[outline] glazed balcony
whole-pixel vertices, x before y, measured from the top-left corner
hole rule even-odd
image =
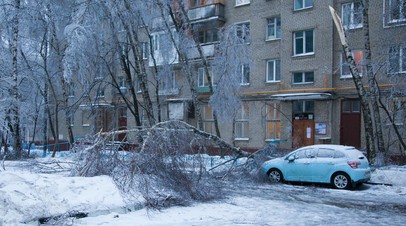
[[[195,23],[203,21],[214,20],[219,20],[224,21],[225,9],[224,4],[224,0],[206,0],[205,2],[204,0],[204,5],[200,5],[196,6],[191,5],[188,11],[188,16],[191,22]]]

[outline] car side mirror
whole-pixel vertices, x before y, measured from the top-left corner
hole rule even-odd
[[[290,162],[293,162],[295,159],[296,158],[292,155],[291,154],[288,158],[289,163]]]

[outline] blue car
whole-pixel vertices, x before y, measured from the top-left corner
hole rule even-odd
[[[302,182],[325,183],[331,184],[338,189],[347,189],[353,186],[369,181],[371,176],[371,172],[367,158],[358,150],[353,147],[338,145],[313,145],[300,148],[292,152],[281,158],[272,159],[263,163],[260,172],[263,175],[268,177],[271,182],[278,182],[289,181]]]

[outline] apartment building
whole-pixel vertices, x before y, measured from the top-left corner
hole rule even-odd
[[[249,27],[249,37],[247,44],[251,52],[251,64],[241,66],[241,93],[242,105],[235,118],[235,123],[219,122],[222,139],[246,149],[258,149],[270,142],[278,143],[281,148],[289,149],[306,145],[322,143],[331,143],[365,147],[360,103],[348,66],[344,60],[338,35],[329,10],[329,6],[334,7],[342,20],[355,61],[361,74],[365,73],[362,7],[359,1],[343,0],[189,0],[188,17],[195,26],[201,47],[210,64],[215,52],[219,29],[233,25]],[[403,76],[406,72],[406,0],[378,0],[370,1],[369,18],[372,58],[375,73],[383,95],[390,95],[389,91],[393,88],[392,76]],[[159,37],[166,34],[151,26],[154,54],[159,66],[169,61],[173,65],[158,93],[161,98],[162,109],[161,114],[163,120],[176,119],[185,121],[193,125],[197,125],[191,94],[176,53],[159,47]],[[210,98],[208,86],[203,67],[200,61],[196,60],[193,66],[203,117],[204,130],[214,134],[213,111],[208,103]],[[125,106],[116,101],[103,106],[103,113],[97,116],[98,129],[105,122],[104,128],[131,128],[136,125],[131,121]],[[145,58],[152,71],[153,61],[146,53]],[[191,51],[187,57],[199,59],[196,51]],[[79,128],[75,131],[79,136],[89,132]],[[215,81],[217,75],[211,74]],[[83,112],[78,114],[84,119]],[[385,126],[386,131],[390,130],[389,126]],[[366,78],[363,85],[367,86]],[[170,57],[164,57],[169,53]]]

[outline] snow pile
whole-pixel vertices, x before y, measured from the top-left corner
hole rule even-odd
[[[90,214],[99,212],[116,211],[126,206],[118,190],[110,177],[105,176],[101,176],[89,178],[71,177],[64,177],[60,175],[42,174],[36,174],[22,171],[18,172],[0,171],[0,225],[13,225],[25,223],[31,223],[35,226],[40,218],[59,216],[71,212],[88,213]]]
[[[142,209],[144,201],[140,193],[130,207],[126,195],[121,193],[111,178],[107,176],[85,177],[70,177],[68,169],[72,162],[71,157],[64,156],[57,158],[39,158],[34,160],[18,161],[6,161],[6,171],[0,169],[0,226],[7,225],[38,225],[39,220],[49,218],[62,216],[69,220],[70,213],[84,213],[87,218],[77,219],[70,217],[71,225],[206,225],[263,225],[268,224],[297,225],[319,224],[344,219],[356,219],[355,223],[363,223],[367,218],[369,223],[379,218],[379,223],[395,225],[399,222],[403,222],[406,218],[401,215],[392,215],[399,209],[403,212],[406,190],[406,166],[391,166],[379,168],[372,172],[371,182],[375,183],[390,184],[394,186],[377,185],[364,185],[354,191],[345,191],[321,187],[285,185],[272,186],[268,184],[251,186],[251,190],[242,190],[237,195],[218,202],[198,203],[190,207],[172,207],[159,212],[152,212]],[[211,168],[220,162],[228,160],[210,156],[207,160],[207,167]],[[359,208],[348,208],[348,203],[361,201],[371,209]],[[391,207],[380,212],[367,212],[374,209],[381,204]],[[301,216],[300,221],[290,216]],[[133,212],[127,212],[128,206]]]
[[[405,187],[406,187],[406,165],[404,166],[390,166],[379,168],[374,171],[371,176],[371,182],[378,183],[390,184],[394,186]]]

